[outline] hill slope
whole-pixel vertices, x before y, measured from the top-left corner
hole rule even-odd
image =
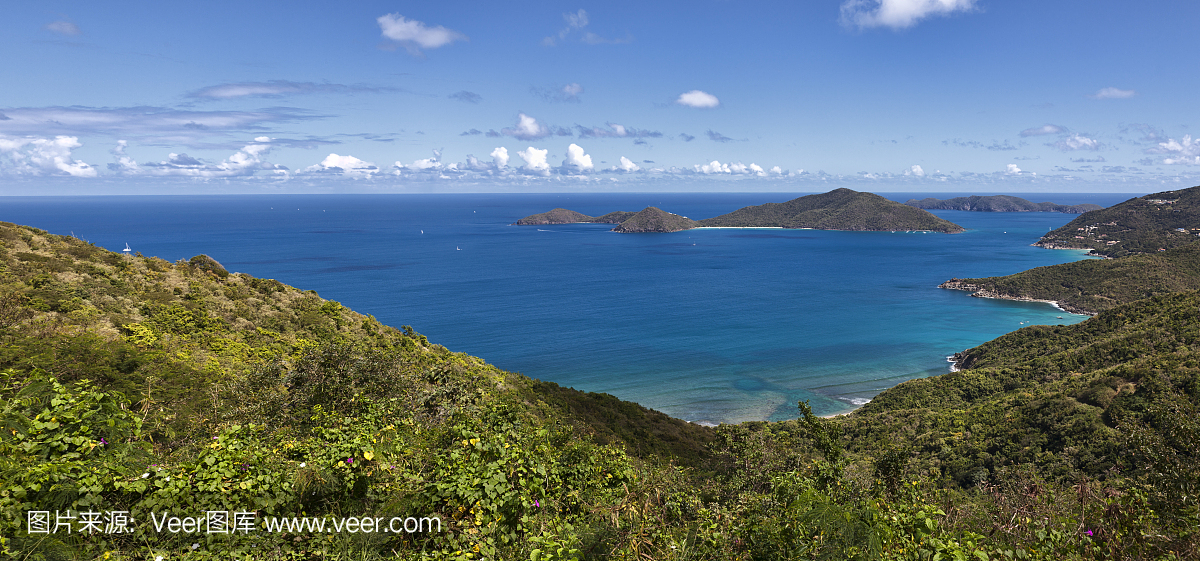
[[[1105,209],[1087,212],[1060,228],[1047,233],[1035,245],[1048,248],[1090,249],[1096,254],[1111,257],[1169,249],[1196,241],[1200,230],[1200,186],[1176,191],[1168,191],[1137,197]]]
[[[594,222],[594,218],[575,211],[561,208],[557,208],[546,212],[532,215],[517,220],[516,225],[538,225],[559,224],[582,223]]]
[[[623,221],[612,231],[624,233],[663,233],[679,231],[697,227],[698,223],[685,217],[664,211],[655,207],[648,207]]]
[[[952,279],[942,284],[940,288],[973,291],[975,296],[1021,300],[1054,301],[1062,308],[1071,312],[1093,314],[1118,305],[1161,294],[1200,289],[1200,240],[1168,251],[1134,255],[1113,259],[1100,260],[1094,259],[1036,268],[1009,276],[968,279]]]
[[[910,199],[904,204],[917,208],[924,209],[977,211],[986,212],[1056,212],[1072,214],[1079,214],[1090,211],[1104,208],[1094,204],[1063,205],[1047,202],[1035,203],[1022,198],[1004,195],[980,196],[958,197],[947,199],[926,198],[922,199]]]
[[[886,199],[878,195],[840,188],[827,193],[805,196],[782,203],[771,203],[743,208],[727,214],[700,221],[700,225],[706,227],[770,227],[865,231],[904,230],[923,230],[950,233],[964,232],[962,227],[937,217],[925,211]]]

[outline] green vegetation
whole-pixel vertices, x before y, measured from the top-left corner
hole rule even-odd
[[[827,193],[802,197],[782,203],[769,203],[757,206],[746,207],[724,215],[700,221],[702,227],[770,227],[868,231],[901,230],[920,230],[953,233],[965,231],[962,227],[937,217],[928,212],[898,203],[877,195],[840,188]]]
[[[1085,213],[1062,227],[1046,234],[1036,245],[1053,249],[1089,249],[1096,254],[1108,257],[1119,257],[1132,254],[1154,252],[1186,245],[1195,241],[1200,233],[1200,186],[1186,189],[1156,193],[1134,198],[1109,208]]]
[[[730,213],[712,218],[696,221],[652,207],[637,213],[618,211],[595,218],[565,209],[557,209],[544,213],[528,216],[517,221],[517,225],[579,223],[583,222],[620,224],[613,231],[626,233],[643,232],[672,232],[698,227],[768,227],[863,231],[916,230],[956,233],[964,231],[962,227],[937,217],[925,211],[888,200],[878,195],[840,188],[825,194],[804,196],[784,203],[768,203],[763,205],[746,207]]]
[[[954,210],[992,212],[1056,212],[1072,214],[1081,214],[1089,211],[1103,209],[1100,205],[1090,204],[1066,205],[1047,202],[1035,203],[1022,198],[1005,195],[981,196],[958,197],[947,199],[926,198],[922,199],[909,199],[905,204],[919,209]]]
[[[592,217],[578,212],[560,208],[556,208],[548,212],[532,215],[519,219],[515,224],[520,225],[538,225],[584,223],[619,224],[638,213],[619,211],[608,213],[599,217]]]
[[[550,211],[543,213],[531,215],[520,219],[515,223],[518,225],[536,225],[559,224],[582,223],[593,222],[594,218],[578,212],[561,208],[557,208]]]
[[[1075,313],[1093,314],[1119,305],[1161,294],[1200,289],[1200,242],[1194,242],[1168,251],[1134,255],[1116,259],[1088,260],[1036,268],[1009,276],[983,278],[953,279],[942,284],[941,288],[973,291],[979,296],[1020,300],[1054,301],[1065,310]]]
[[[620,223],[613,231],[624,233],[644,233],[653,232],[658,233],[673,232],[697,227],[698,223],[685,217],[670,213],[654,207],[648,207]]]
[[[230,273],[206,255],[180,262],[117,255],[75,239],[0,223],[0,553],[17,559],[384,559],[876,559],[926,561],[946,559],[1192,559],[1200,555],[1199,508],[1200,292],[1174,293],[1120,305],[1076,326],[1025,328],[959,355],[962,372],[900,384],[849,416],[821,420],[802,402],[795,421],[701,428],[602,394],[588,394],[507,372],[431,343],[408,326],[399,330],[277,281]],[[272,516],[437,519],[443,531],[359,532],[266,531]],[[138,532],[29,533],[29,511],[67,515],[73,516],[128,511]],[[252,512],[255,531],[220,534],[155,532],[151,515],[204,516],[207,511]]]

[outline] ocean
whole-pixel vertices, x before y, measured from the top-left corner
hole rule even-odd
[[[833,414],[856,408],[881,391],[905,380],[949,372],[947,356],[1027,325],[1076,323],[1085,319],[1044,304],[973,298],[967,293],[936,288],[949,278],[1001,275],[1084,258],[1082,252],[1031,247],[1040,235],[1075,218],[1062,213],[934,212],[969,229],[961,234],[753,229],[704,229],[665,234],[616,234],[609,225],[513,226],[518,218],[560,206],[592,215],[654,206],[699,220],[751,205],[789,200],[800,194],[761,193],[298,195],[7,197],[0,199],[0,219],[77,237],[116,251],[124,248],[173,261],[207,253],[232,271],[275,279],[337,301],[392,326],[408,325],[451,350],[479,356],[497,367],[587,391],[606,392],[689,421],[711,423],[795,418],[797,400],[809,400],[817,414]],[[1019,195],[1039,202],[1115,204],[1138,194],[1045,194]],[[957,196],[945,193],[881,193],[894,200]]]

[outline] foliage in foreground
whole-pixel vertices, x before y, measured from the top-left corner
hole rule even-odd
[[[1195,354],[1200,294],[1173,295],[1112,310],[1078,326],[1022,330],[970,352],[973,370],[902,384],[848,418],[820,420],[802,403],[798,420],[705,429],[610,398],[536,382],[432,344],[411,329],[395,330],[309,293],[271,281],[229,273],[208,257],[178,262],[124,257],[33,229],[0,225],[0,538],[0,552],[22,559],[364,559],[387,558],[498,559],[1181,559],[1197,557],[1197,391]],[[253,513],[250,530],[222,534],[154,529],[165,516],[206,516],[207,512]],[[82,516],[128,512],[136,532],[78,532]],[[29,511],[74,517],[75,532],[29,533]],[[314,531],[312,524],[355,517],[354,531]],[[378,532],[395,518],[417,531]],[[284,525],[276,517],[303,517],[309,526]]]

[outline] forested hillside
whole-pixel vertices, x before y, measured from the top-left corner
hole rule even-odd
[[[232,272],[205,255],[178,262],[118,254],[28,227],[0,224],[0,533],[0,553],[19,559],[635,559],[1185,559],[1197,557],[1198,350],[1200,295],[1189,291],[1118,306],[1076,326],[1026,328],[961,354],[962,372],[900,384],[848,417],[819,419],[801,402],[797,420],[704,428],[601,394],[586,394],[497,369],[477,358],[449,351],[406,327],[394,329],[310,292]],[[225,532],[155,530],[155,516],[205,517],[210,511],[246,517]],[[353,532],[269,527],[275,516],[355,521]],[[129,532],[80,529],[92,513],[111,525],[115,512],[129,515]],[[428,524],[417,531],[381,531],[392,518]],[[32,513],[45,513],[50,526],[31,525]]]

